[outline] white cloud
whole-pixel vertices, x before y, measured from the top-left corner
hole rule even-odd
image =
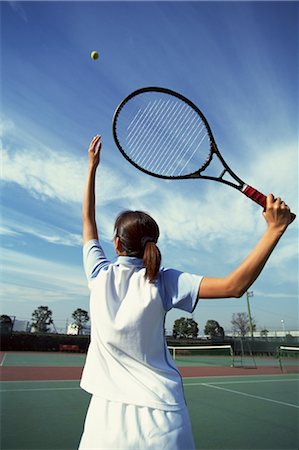
[[[24,8],[23,5],[20,4],[20,2],[12,1],[10,1],[8,2],[11,7],[16,14],[21,17],[21,19],[25,21],[26,22],[28,22],[28,19]]]
[[[3,181],[16,183],[28,191],[37,198],[44,200],[48,198],[57,199],[63,202],[78,201],[82,196],[83,186],[82,165],[82,161],[77,161],[48,149],[42,148],[36,151],[25,149],[21,151],[10,151],[3,149]]]
[[[299,265],[298,264],[298,246],[294,245],[294,242],[288,242],[284,243],[284,241],[276,250],[271,260],[271,266],[276,267],[285,267],[286,265],[290,260],[294,260],[294,268]]]
[[[227,186],[201,180],[177,181],[168,181],[154,179],[137,171],[129,165],[125,166],[126,172],[121,171],[117,164],[112,167],[106,161],[100,169],[97,180],[97,201],[100,231],[105,240],[111,240],[115,215],[123,208],[148,210],[158,222],[161,230],[161,244],[167,249],[168,244],[184,254],[187,249],[202,249],[208,254],[214,255],[220,246],[223,250],[222,258],[229,262],[233,263],[244,257],[246,253],[258,239],[265,227],[260,207],[235,190]],[[4,161],[4,181],[16,183],[40,201],[46,202],[49,198],[78,207],[82,200],[87,163],[86,158],[78,157],[65,152],[59,152],[42,145],[38,148],[36,142],[30,142],[30,149],[20,146],[22,150],[11,149],[9,143],[3,151]],[[295,146],[284,146],[283,153],[279,147],[271,149],[271,153],[263,152],[254,155],[251,161],[246,158],[237,170],[245,172],[249,183],[266,194],[269,190],[282,195],[291,207],[297,204],[297,156]],[[30,233],[39,237],[52,244],[81,245],[81,235],[70,233],[57,227],[27,218],[7,224],[5,232],[16,233]],[[293,258],[297,242],[294,236],[283,253],[282,247],[276,254],[276,268],[284,258],[284,264]],[[291,227],[297,227],[295,222]]]
[[[2,311],[9,314],[16,315],[18,319],[23,318],[30,320],[32,311],[40,305],[48,305],[53,312],[55,325],[58,329],[59,324],[64,329],[65,320],[78,306],[88,310],[89,298],[89,291],[81,262],[77,265],[71,263],[65,264],[61,262],[46,261],[47,255],[45,255],[45,259],[31,256],[9,249],[2,249],[1,255],[2,275],[0,279],[0,304]]]
[[[8,133],[14,129],[14,124],[12,120],[4,118],[3,117],[0,121],[0,137],[2,137],[6,135]]]
[[[298,149],[296,144],[292,145],[284,144],[278,145],[267,151],[262,151],[256,155],[255,153],[254,161],[248,168],[252,183],[256,183],[259,185],[255,186],[258,190],[264,190],[264,194],[267,195],[270,191],[276,196],[281,196],[296,212],[298,204]]]
[[[14,293],[14,299],[21,301],[31,300],[29,301],[44,301],[71,300],[75,297],[81,296],[84,299],[88,298],[88,292],[83,270],[80,266],[71,265],[67,265],[57,262],[52,262],[45,259],[27,255],[10,249],[2,249],[3,279],[1,289],[3,299],[8,298],[8,293]]]
[[[275,291],[271,292],[269,291],[255,290],[254,293],[257,297],[262,298],[277,299],[281,300],[282,298],[285,299],[294,299],[298,301],[298,295],[297,293],[279,292]]]
[[[7,182],[12,182],[17,184],[27,191],[36,198],[45,201],[48,199],[58,200],[65,203],[73,202],[78,203],[82,202],[85,179],[87,168],[87,162],[86,158],[79,158],[66,153],[60,153],[41,145],[39,149],[30,149],[14,150],[2,149],[3,180]],[[121,176],[117,169],[112,169],[106,166],[101,169],[101,175],[98,181],[99,200],[99,204],[105,204],[116,200],[127,199],[146,195],[153,191],[154,187],[154,183],[146,183],[140,182],[128,183],[125,177]]]
[[[69,233],[68,232],[67,236],[60,236],[52,234],[53,235],[47,235],[39,234],[39,238],[40,238],[52,244],[70,246],[77,246],[82,245],[82,239],[81,235]],[[35,235],[35,232],[31,233]]]
[[[3,227],[0,227],[0,235],[15,237],[19,239],[27,234],[53,244],[71,246],[80,246],[82,243],[82,238],[80,234],[71,233],[67,230],[35,218],[28,214],[21,212],[12,210],[4,206],[2,210],[3,215],[2,222]]]
[[[14,237],[20,236],[20,233],[17,232],[12,229],[9,228],[5,226],[0,226],[0,235],[5,236],[16,236]]]
[[[262,212],[246,198],[230,188],[214,183],[210,183],[207,190],[206,182],[200,180],[190,181],[182,183],[178,181],[168,183],[149,198],[142,198],[131,200],[132,207],[149,211],[159,224],[161,233],[160,241],[165,247],[169,244],[178,248],[182,245],[194,250],[201,248],[213,254],[218,243],[226,242],[227,246],[234,244],[235,249],[241,243],[258,227],[260,232],[263,226]]]

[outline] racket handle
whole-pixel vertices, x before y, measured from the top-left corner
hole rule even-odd
[[[265,209],[266,207],[266,203],[267,197],[263,194],[254,188],[246,184],[242,191],[245,195],[255,202],[261,206]],[[293,222],[295,220],[296,216],[295,214],[291,212],[291,218],[292,218],[291,222]]]

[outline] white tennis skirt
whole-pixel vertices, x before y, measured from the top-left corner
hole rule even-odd
[[[80,443],[79,450],[111,449],[118,450],[195,450],[195,448],[189,416],[187,408],[177,411],[166,411],[110,401],[94,396],[91,400],[85,421],[84,430]]]

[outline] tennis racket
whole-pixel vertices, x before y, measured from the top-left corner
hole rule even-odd
[[[177,92],[165,88],[155,87],[146,87],[134,91],[121,102],[114,113],[113,122],[113,134],[116,145],[125,158],[138,169],[150,175],[164,179],[192,179],[196,178],[213,180],[236,188],[252,200],[264,208],[266,207],[266,196],[251,186],[243,182],[232,170],[223,158],[217,146],[209,125],[205,117],[198,107],[189,100]],[[219,174],[213,176],[204,172],[217,157],[220,162],[221,169]],[[296,216],[291,212],[293,221]],[[228,173],[229,179],[224,178]]]

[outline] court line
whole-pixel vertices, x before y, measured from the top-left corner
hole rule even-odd
[[[202,383],[198,382],[194,383],[184,383],[184,386],[204,385],[208,385],[235,384],[243,384],[264,383],[283,382],[287,382],[289,381],[294,382],[298,382],[299,378],[291,379],[285,378],[287,379],[275,379],[247,380],[243,380],[237,381],[239,380],[227,381],[214,381],[210,383]]]
[[[5,392],[26,391],[44,391],[64,390],[83,389],[79,387],[50,387],[46,388],[29,388],[11,389],[13,388],[5,389],[0,389],[0,392]],[[239,381],[221,382],[217,382],[217,384],[241,384],[262,382],[266,382],[295,381],[299,381],[296,379],[290,379],[288,380],[275,380],[267,381],[269,380],[251,381]],[[34,382],[38,383],[43,382],[41,383],[64,382],[78,382],[75,380],[29,380],[30,383]],[[205,386],[209,386],[209,383],[184,383],[184,386],[198,386],[202,385]],[[29,383],[26,379],[25,381],[12,381],[0,382],[3,383]]]
[[[203,386],[216,389],[225,391],[252,398],[269,402],[282,405],[285,406],[293,407],[294,408],[299,409],[299,406],[294,404],[284,402],[271,399],[263,397],[245,393],[225,388],[211,384],[202,383],[202,387]]]
[[[83,389],[79,386],[75,387],[52,387],[30,388],[22,388],[18,389],[12,388],[4,389],[0,389],[0,392],[22,392],[29,391],[27,392],[40,391],[52,391],[75,390],[81,390]],[[270,383],[275,382],[281,382],[292,381],[290,382],[298,381],[299,379],[281,379],[277,380],[262,380],[232,381],[220,381],[216,384],[239,384],[262,383],[266,382]],[[23,381],[17,380],[19,381],[11,381],[1,382],[1,384],[6,383],[36,383],[51,383],[55,382],[56,383],[73,382],[77,383],[77,380],[28,380]],[[209,383],[195,382],[197,383],[184,383],[184,386],[200,386],[213,387],[218,388],[215,386],[216,382],[213,382],[213,384]],[[235,391],[219,387],[218,389],[226,390],[243,395],[255,397],[255,396],[249,394],[245,394],[238,391]],[[278,402],[278,401],[271,400],[261,397],[260,398],[271,401]],[[298,406],[292,405],[296,407]]]
[[[1,360],[0,366],[3,366],[5,360],[7,355],[7,352],[4,352],[3,358]]]
[[[2,389],[1,388],[0,393],[5,392],[22,392],[45,391],[58,391],[77,390],[82,390],[82,388],[80,387],[64,387],[58,388],[60,387],[53,388],[55,387],[49,388],[45,388],[47,387],[43,388],[30,388],[12,389]]]
[[[60,380],[62,379],[54,380],[46,380],[48,379],[42,380],[0,380],[0,385],[2,384],[4,385],[5,383],[9,384],[28,383],[67,383],[72,382],[79,383],[80,381],[79,377],[78,380],[72,379]]]

